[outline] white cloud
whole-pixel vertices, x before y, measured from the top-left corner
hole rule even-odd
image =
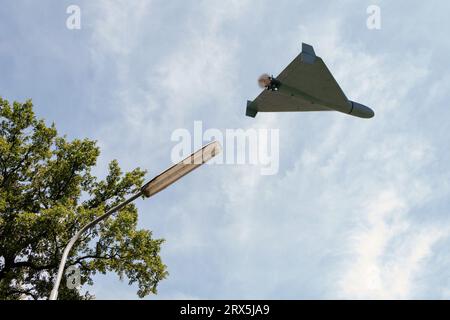
[[[94,31],[92,34],[93,54],[100,55],[107,55],[111,54],[123,56],[129,55],[136,47],[139,43],[137,41],[142,31],[141,27],[144,19],[151,19],[151,7],[154,1],[146,0],[127,1],[121,0],[100,0],[90,4],[90,10],[97,13],[96,19],[92,26]]]
[[[419,274],[426,258],[432,254],[432,246],[438,241],[448,234],[448,231],[437,226],[427,227],[417,227],[406,216],[411,205],[397,193],[393,190],[385,190],[365,205],[362,209],[366,217],[366,221],[356,228],[355,232],[350,238],[350,250],[353,254],[349,259],[346,270],[339,281],[339,294],[345,298],[370,299],[401,299],[414,298],[415,277]]]
[[[121,49],[124,45],[144,51],[154,47],[141,39],[145,23],[144,14],[121,13],[120,5],[108,11],[111,16],[96,39],[103,39],[97,50],[102,54],[110,49],[120,72],[116,106],[119,115],[112,126],[102,126],[99,130],[106,158],[115,157],[117,141],[126,141],[129,147],[119,155],[130,167],[134,162],[150,168],[169,159],[170,132],[179,127],[189,127],[200,117],[209,123],[230,127],[259,127],[280,128],[282,170],[278,176],[263,177],[255,167],[219,167],[203,169],[143,207],[163,214],[142,217],[143,225],[155,230],[167,240],[162,253],[170,272],[170,279],[162,283],[160,291],[163,297],[220,297],[269,298],[287,297],[404,298],[415,297],[423,267],[433,255],[433,246],[448,235],[448,225],[430,222],[421,226],[411,214],[434,200],[438,191],[441,196],[449,193],[448,184],[435,191],[435,177],[426,174],[438,159],[439,145],[422,132],[406,127],[414,119],[415,90],[430,78],[431,53],[405,54],[377,54],[366,49],[363,43],[347,43],[341,31],[345,18],[330,16],[304,24],[297,31],[277,34],[276,42],[285,44],[288,52],[298,52],[301,41],[313,44],[318,55],[322,56],[349,98],[374,107],[375,119],[363,120],[336,113],[288,114],[259,114],[256,119],[243,119],[244,105],[239,88],[238,72],[249,69],[242,61],[252,64],[252,59],[239,56],[248,48],[238,36],[225,33],[225,27],[248,18],[246,13],[253,4],[236,2],[224,4],[206,2],[195,8],[197,14],[183,23],[183,35],[149,65],[136,61],[132,51]],[[118,18],[131,21],[131,32],[123,34],[113,25]],[[436,84],[432,90],[435,99],[442,98],[442,88]],[[236,101],[242,104],[241,112],[236,115]],[[266,58],[282,56],[267,51]],[[264,25],[265,17],[254,17]],[[289,61],[270,62],[282,66]]]

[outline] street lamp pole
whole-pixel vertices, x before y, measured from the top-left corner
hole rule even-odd
[[[200,166],[218,154],[222,150],[220,145],[216,140],[206,145],[183,160],[163,172],[154,178],[142,187],[139,192],[134,195],[120,204],[112,208],[105,213],[83,227],[70,239],[64,250],[59,266],[57,275],[49,299],[52,300],[56,300],[58,296],[58,291],[69,253],[73,246],[83,233],[107,218],[114,213],[120,210],[141,196],[150,197],[164,189],[173,183]]]

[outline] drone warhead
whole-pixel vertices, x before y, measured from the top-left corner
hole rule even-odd
[[[265,88],[273,91],[278,90],[279,87],[281,83],[276,79],[272,76],[269,76],[267,73],[263,74],[258,78],[258,84],[260,88]]]

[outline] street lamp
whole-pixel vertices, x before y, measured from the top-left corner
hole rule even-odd
[[[62,277],[67,259],[71,249],[75,243],[83,233],[103,220],[132,202],[139,197],[143,195],[148,198],[159,192],[206,162],[221,152],[221,146],[216,140],[204,146],[180,162],[174,165],[157,176],[143,186],[138,193],[134,195],[122,203],[112,208],[104,214],[86,225],[77,232],[70,240],[64,250],[61,261],[59,265],[57,276],[52,290],[50,296],[49,300],[56,300],[58,295],[58,290]]]

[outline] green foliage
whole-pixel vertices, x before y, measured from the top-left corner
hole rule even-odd
[[[58,135],[54,125],[47,127],[43,120],[36,119],[31,100],[23,104],[14,102],[12,106],[7,101],[0,98],[0,299],[17,299],[28,297],[36,299],[47,298],[50,293],[62,253],[70,238],[83,226],[138,190],[142,184],[145,172],[139,169],[123,174],[116,160],[110,163],[107,177],[100,181],[90,173],[99,155],[99,150],[95,142],[86,139],[69,141]],[[73,265],[78,266],[81,272],[81,284],[93,284],[92,276],[97,273],[116,272],[121,279],[126,277],[130,284],[137,283],[139,298],[151,293],[155,294],[159,282],[168,275],[159,255],[162,239],[153,239],[150,231],[137,229],[137,208],[131,204],[86,233],[72,250],[66,267]],[[84,299],[93,298],[87,293],[83,294],[75,289],[67,289],[64,277],[59,292],[59,299]]]

